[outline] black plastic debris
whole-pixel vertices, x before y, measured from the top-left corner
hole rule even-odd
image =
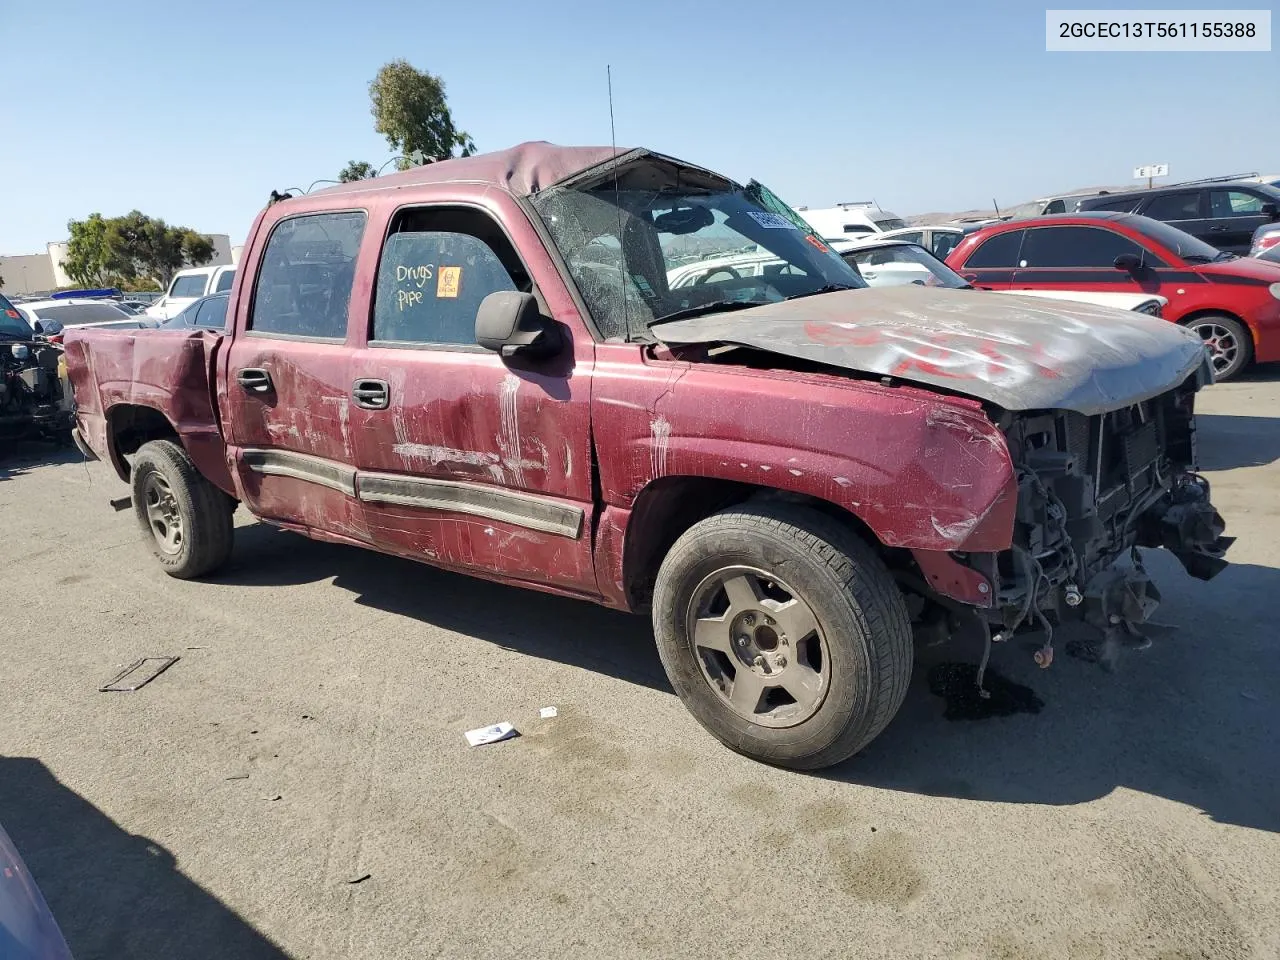
[[[929,692],[944,699],[946,703],[944,718],[948,720],[977,720],[1020,713],[1039,713],[1045,704],[1030,687],[1013,682],[989,667],[985,673],[984,686],[989,696],[984,698],[976,683],[977,667],[970,663],[943,663],[932,668],[928,674]]]
[[[356,878],[345,881],[348,885],[354,885],[362,883],[371,878],[371,874],[367,873]]]
[[[128,666],[108,682],[98,688],[99,692],[134,692],[149,683],[179,660],[177,656],[171,657],[152,657],[140,658]]]

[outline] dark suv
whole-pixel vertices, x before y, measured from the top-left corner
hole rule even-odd
[[[1260,226],[1280,219],[1280,189],[1261,183],[1227,181],[1192,183],[1087,198],[1079,204],[1079,211],[1110,211],[1139,214],[1152,219],[1163,221],[1212,245],[1218,249],[1242,255],[1248,254],[1253,233]]]

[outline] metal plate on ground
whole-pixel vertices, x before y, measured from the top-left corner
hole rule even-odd
[[[99,692],[133,692],[150,682],[180,659],[180,657],[152,657],[140,658],[128,666],[107,683],[99,687]]]

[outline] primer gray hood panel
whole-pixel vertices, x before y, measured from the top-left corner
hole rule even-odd
[[[909,285],[838,292],[656,325],[652,333],[668,345],[717,342],[740,345],[865,373],[888,376],[966,394],[1010,410],[1065,409],[1092,415],[1126,406],[1168,391],[1199,370],[1205,383],[1213,381],[1204,343],[1194,334],[1163,319],[1087,304]]]

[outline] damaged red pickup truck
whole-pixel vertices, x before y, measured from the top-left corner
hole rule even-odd
[[[216,569],[231,553],[234,505],[289,530],[627,610],[650,610],[663,665],[692,714],[732,749],[775,764],[816,769],[856,753],[888,724],[904,699],[913,660],[913,627],[939,632],[969,624],[988,640],[1080,616],[1115,632],[1142,621],[1156,601],[1135,547],[1167,547],[1199,578],[1216,574],[1229,541],[1195,467],[1193,395],[1211,376],[1200,340],[1167,322],[1089,306],[915,286],[872,289],[771,192],[649,151],[559,147],[536,143],[273,202],[256,220],[231,294],[228,332],[70,332],[66,344],[82,449],[109,462],[131,486],[137,520],[163,567],[175,577],[194,577]],[[682,263],[740,252],[745,256],[690,287],[669,288],[666,275]]]

